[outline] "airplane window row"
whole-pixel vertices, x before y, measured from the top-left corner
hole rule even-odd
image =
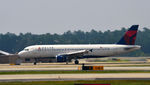
[[[52,47],[50,48],[44,47],[37,50],[40,50],[38,51],[44,50],[46,51],[50,50],[59,51],[65,51],[72,50],[76,51],[85,50],[90,50],[86,48],[80,49],[68,49],[70,48],[62,49],[56,49]],[[101,49],[97,48],[91,48],[94,50],[110,50],[110,48],[99,48]]]

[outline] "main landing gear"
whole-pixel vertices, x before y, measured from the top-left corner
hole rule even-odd
[[[36,65],[37,65],[37,59],[35,57],[34,61],[35,60],[33,64]]]
[[[79,60],[78,62],[77,58],[74,62],[74,64],[79,64]],[[66,63],[67,65],[69,61],[67,59]],[[71,60],[70,59],[70,61],[71,61]]]
[[[38,63],[36,62],[32,63],[35,65]]]
[[[79,61],[77,60],[74,61],[75,64],[79,64]]]

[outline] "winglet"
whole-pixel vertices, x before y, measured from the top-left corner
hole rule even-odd
[[[117,44],[128,45],[134,45],[135,43],[137,32],[139,25],[132,25],[129,29],[121,39]]]

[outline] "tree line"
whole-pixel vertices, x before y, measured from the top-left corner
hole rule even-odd
[[[9,32],[5,34],[0,33],[0,50],[1,50],[12,53],[16,53],[22,50],[23,50],[24,47],[31,45],[41,45],[52,44],[50,45],[57,44],[113,44],[118,42],[124,34],[125,33],[127,29],[125,28],[120,29],[122,30],[116,30],[112,31],[108,30],[104,32],[100,31],[98,31],[94,30],[94,29],[89,32],[84,32],[80,30],[72,32],[70,31],[65,32],[62,34],[52,34],[48,33],[44,34],[40,34],[24,33],[26,34],[21,33],[18,35],[17,35],[13,33],[9,33]],[[136,51],[122,56],[149,56],[150,54],[150,29],[146,28],[143,28],[143,31],[139,30],[137,35],[136,44],[142,46],[141,50]]]

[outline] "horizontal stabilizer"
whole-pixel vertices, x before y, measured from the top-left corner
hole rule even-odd
[[[3,51],[0,50],[0,55],[10,55],[10,53]]]

